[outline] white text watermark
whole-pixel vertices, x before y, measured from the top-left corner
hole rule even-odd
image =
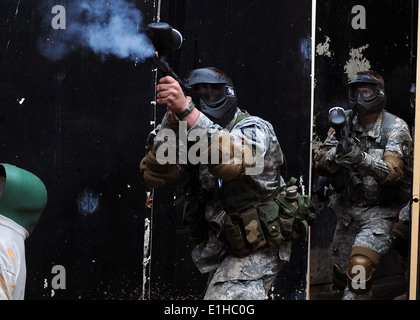
[[[186,121],[179,121],[179,127],[178,132],[168,128],[161,129],[157,134],[156,141],[161,142],[156,151],[156,158],[159,164],[206,164],[216,165],[221,164],[245,164],[245,175],[257,175],[262,173],[264,169],[264,158],[265,150],[258,141],[262,136],[262,131],[257,129],[248,130],[247,134],[251,136],[237,136],[229,134],[227,130],[219,131],[211,135],[208,131],[200,128],[188,129]],[[191,144],[188,149],[189,142]]]

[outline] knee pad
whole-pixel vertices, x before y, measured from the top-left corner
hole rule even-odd
[[[372,283],[372,278],[376,268],[379,263],[380,258],[380,254],[376,251],[372,249],[363,247],[354,247],[351,254],[347,267],[347,284],[350,290],[356,293],[360,294],[365,293],[370,290]]]

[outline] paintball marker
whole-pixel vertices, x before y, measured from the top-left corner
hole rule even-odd
[[[342,155],[346,153],[348,149],[350,130],[349,126],[347,122],[345,111],[342,107],[334,107],[329,110],[329,122],[330,126],[334,129],[338,143],[337,148],[337,155]]]
[[[329,122],[330,126],[334,129],[338,143],[336,150],[336,155],[338,156],[346,154],[348,151],[349,143],[349,139],[351,131],[350,125],[347,121],[347,119],[344,108],[339,107],[334,107],[329,110]],[[353,170],[348,167],[348,176],[354,186],[361,186],[361,181],[357,173]],[[359,142],[357,138],[353,138],[355,139]]]
[[[183,39],[181,33],[175,29],[172,28],[169,24],[162,22],[154,22],[156,23],[151,23],[146,26],[146,30],[147,34],[155,49],[157,53],[157,57],[156,55],[148,59],[164,74],[172,77],[179,82],[184,92],[187,92],[190,88],[186,82],[175,73],[166,60],[166,56],[170,51],[178,49],[182,46]]]

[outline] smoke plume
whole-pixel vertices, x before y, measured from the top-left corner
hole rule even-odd
[[[142,23],[143,17],[141,11],[136,8],[134,4],[121,0],[69,0],[60,2],[65,10],[65,29],[57,29],[52,26],[52,20],[57,15],[51,12],[52,8],[51,1],[46,1],[41,9],[44,27],[48,29],[48,34],[39,40],[38,47],[41,53],[48,58],[54,61],[61,59],[71,52],[85,48],[89,48],[94,52],[102,57],[113,56],[138,62],[143,61],[154,54],[154,49],[143,29]]]

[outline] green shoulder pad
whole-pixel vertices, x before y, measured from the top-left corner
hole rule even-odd
[[[26,229],[27,229],[30,234],[38,221],[42,212],[46,206],[47,200],[47,192],[44,184],[37,176],[25,170],[9,164],[0,164],[0,172],[5,178],[5,184],[2,193],[0,189],[0,214],[12,220]]]

